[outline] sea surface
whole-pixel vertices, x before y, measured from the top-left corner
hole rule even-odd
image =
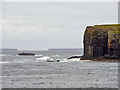
[[[2,84],[2,88],[118,88],[118,62],[107,62],[91,61],[87,60],[83,61],[79,59],[75,59],[67,60],[68,57],[75,55],[82,55],[83,53],[83,51],[68,50],[64,51],[60,50],[53,51],[49,51],[45,50],[47,51],[17,51],[19,52],[11,51],[7,51],[1,54],[0,53],[0,58],[2,58],[1,62],[0,60],[0,65],[2,65],[2,71],[1,69],[2,75],[2,82],[0,82]],[[29,52],[37,54],[34,56],[20,56],[17,54],[21,52]],[[59,62],[47,62],[46,59],[49,58],[58,59],[61,61]]]

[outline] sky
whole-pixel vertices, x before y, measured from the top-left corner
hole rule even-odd
[[[14,48],[22,50],[46,50],[50,48],[83,48],[83,40],[84,32],[87,26],[99,25],[104,24],[114,24],[118,23],[118,3],[116,2],[6,2],[2,3],[2,27],[0,26],[1,31],[2,29],[2,43],[1,48]]]

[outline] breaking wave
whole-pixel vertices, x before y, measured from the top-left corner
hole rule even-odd
[[[48,56],[44,56],[40,58],[36,58],[36,60],[45,60],[52,59]]]
[[[0,54],[0,58],[2,56],[10,56],[12,55],[6,54]]]
[[[34,55],[36,56],[40,56],[40,57],[44,55]]]
[[[82,62],[91,61],[89,60],[81,60],[78,58],[74,58],[76,59],[65,59],[58,61],[61,62]]]
[[[79,62],[81,60],[79,59],[68,59],[70,60],[66,59],[62,59],[64,60],[60,60],[59,62]]]
[[[50,57],[61,57],[58,55],[53,55]]]
[[[0,61],[0,64],[11,63],[8,61]]]

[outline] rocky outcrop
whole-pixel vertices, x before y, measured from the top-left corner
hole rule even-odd
[[[35,54],[31,53],[20,53],[17,55],[26,56],[35,56]]]
[[[72,56],[68,58],[67,59],[67,60],[72,59],[81,58],[83,56],[77,56],[79,55],[75,56]]]
[[[119,26],[118,24],[114,24],[112,25],[103,25],[87,26],[87,27],[84,34],[84,53],[83,58],[87,58],[90,59],[88,58],[104,57],[113,57],[120,58],[120,40],[119,38],[120,34],[119,30]]]

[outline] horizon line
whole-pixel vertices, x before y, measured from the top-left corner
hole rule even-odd
[[[54,48],[42,49],[22,49],[10,48],[0,48],[0,50],[19,50],[17,51],[22,50],[35,51],[40,51],[53,50],[70,50],[74,49],[72,50],[79,49],[84,49],[82,47],[80,48]]]

